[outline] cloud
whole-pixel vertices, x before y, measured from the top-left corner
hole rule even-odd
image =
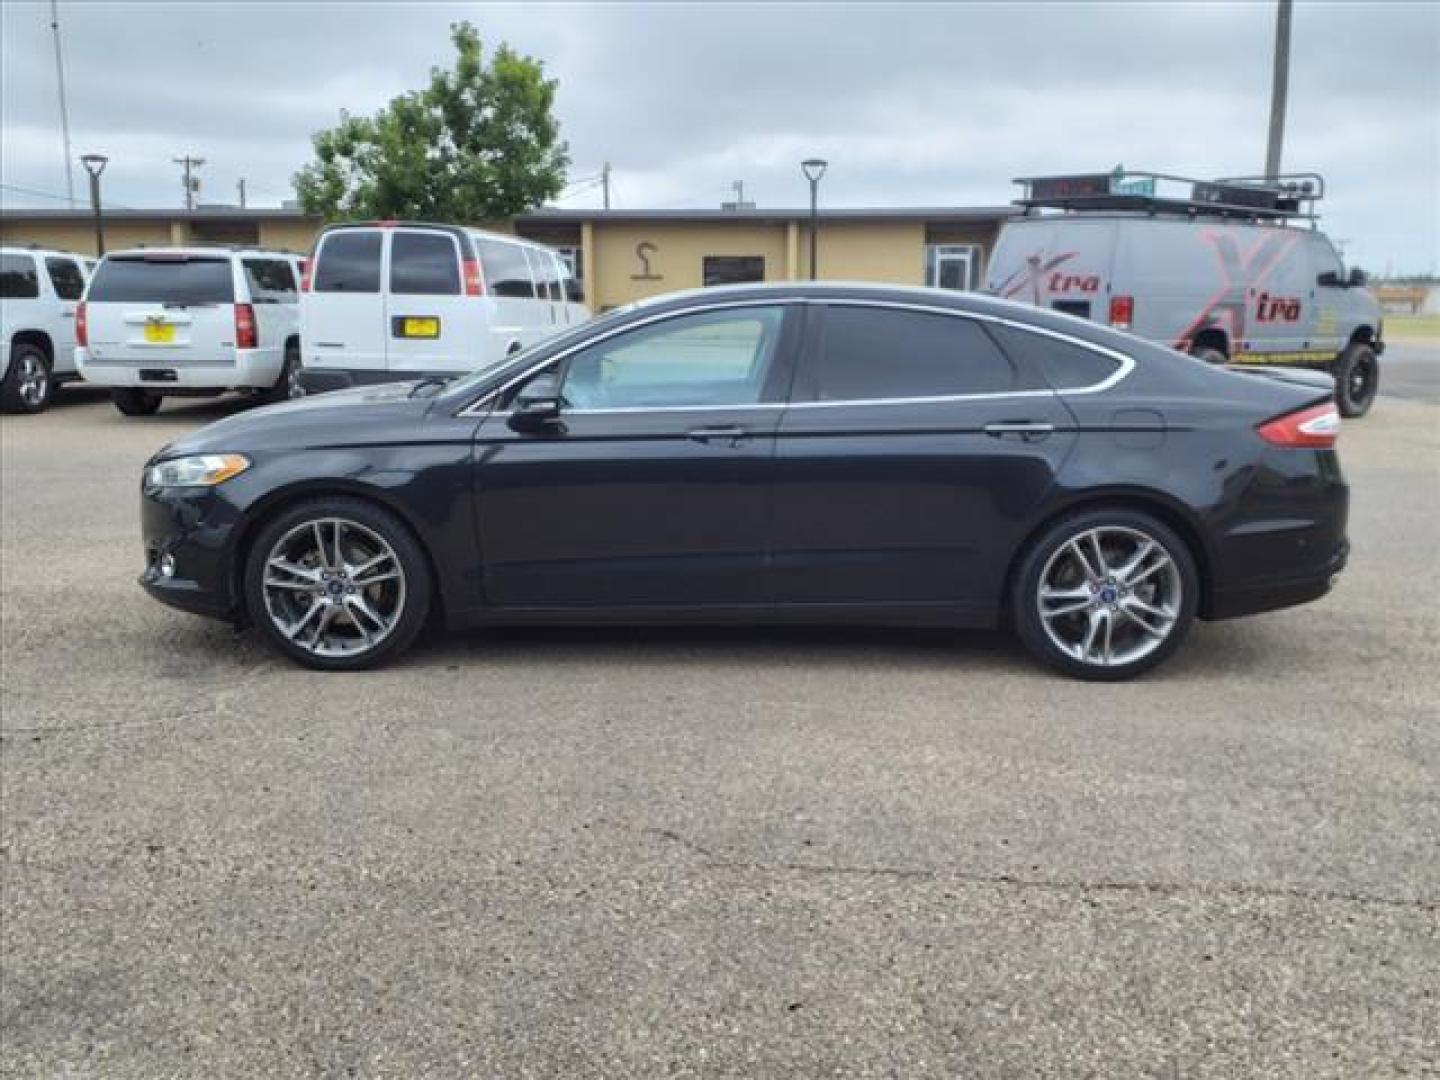
[[[247,176],[252,197],[274,202],[289,194],[289,178],[308,157],[310,134],[337,121],[340,109],[369,113],[449,60],[448,24],[469,17],[492,44],[504,40],[541,59],[561,84],[558,107],[579,179],[611,161],[621,206],[714,206],[737,178],[762,205],[796,205],[807,199],[797,160],[818,153],[833,163],[821,190],[830,205],[995,204],[1011,198],[1010,178],[1032,171],[1128,167],[1209,175],[1256,172],[1264,160],[1274,13],[1271,3],[1124,3],[483,5],[166,3],[61,3],[75,152],[99,146],[112,155],[106,193],[129,205],[175,204],[181,192],[172,156],[188,151],[205,157],[206,199],[229,200],[237,177]],[[1326,225],[1369,267],[1423,269],[1440,262],[1440,6],[1422,3],[1302,3],[1295,15],[1286,163],[1327,175]],[[47,3],[0,4],[1,181],[48,192],[64,192]],[[568,201],[593,206],[599,196],[589,188]]]

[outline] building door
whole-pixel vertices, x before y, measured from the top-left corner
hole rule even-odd
[[[964,291],[972,289],[977,285],[980,267],[980,248],[976,245],[928,245],[927,285],[931,287]]]

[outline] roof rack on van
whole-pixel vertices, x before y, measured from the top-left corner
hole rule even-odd
[[[1209,181],[1152,172],[1133,172],[1117,168],[1111,172],[1016,178],[1014,182],[1024,187],[1024,195],[1014,203],[1027,211],[1048,208],[1070,211],[1106,211],[1125,210],[1258,219],[1315,219],[1314,204],[1324,196],[1324,179],[1317,173],[1285,174],[1271,182],[1263,177],[1232,177]]]

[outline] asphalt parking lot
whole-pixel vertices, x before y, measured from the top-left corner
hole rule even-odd
[[[1342,458],[1353,487],[1352,565],[1333,594],[1308,608],[1199,627],[1168,667],[1131,686],[1079,685],[1041,671],[1003,636],[881,631],[516,631],[431,639],[389,671],[340,678],[301,671],[226,628],[161,608],[139,592],[136,493],[140,463],[165,440],[231,410],[230,403],[172,404],[151,420],[124,419],[94,394],[72,394],[45,416],[0,421],[0,609],[1,1075],[21,1077],[823,1076],[1389,1077],[1440,1072],[1440,345],[1405,344],[1399,386],[1342,436]]]

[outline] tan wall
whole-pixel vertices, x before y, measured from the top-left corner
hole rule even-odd
[[[925,231],[923,222],[821,222],[818,243],[818,261],[821,279],[851,281],[889,282],[911,285],[923,285],[925,264]],[[801,276],[809,276],[809,226],[807,221],[801,229],[799,239]]]
[[[723,224],[715,226],[670,223],[642,224],[595,222],[594,227],[593,277],[587,282],[588,300],[594,310],[616,306],[647,296],[703,285],[703,258],[708,255],[751,255],[764,257],[766,280],[784,280],[791,275],[786,263],[786,229],[784,223]],[[635,250],[642,243],[654,244],[655,251],[649,255],[650,280],[640,278],[645,269]]]
[[[321,226],[308,222],[286,221],[262,221],[259,228],[259,247],[291,251],[308,255],[312,247],[314,239]]]
[[[34,246],[91,255],[96,254],[94,228],[92,222],[22,222],[0,221],[0,243],[21,246]],[[146,244],[153,245],[171,243],[170,223],[165,221],[147,222],[106,222],[104,226],[106,249],[114,250]]]

